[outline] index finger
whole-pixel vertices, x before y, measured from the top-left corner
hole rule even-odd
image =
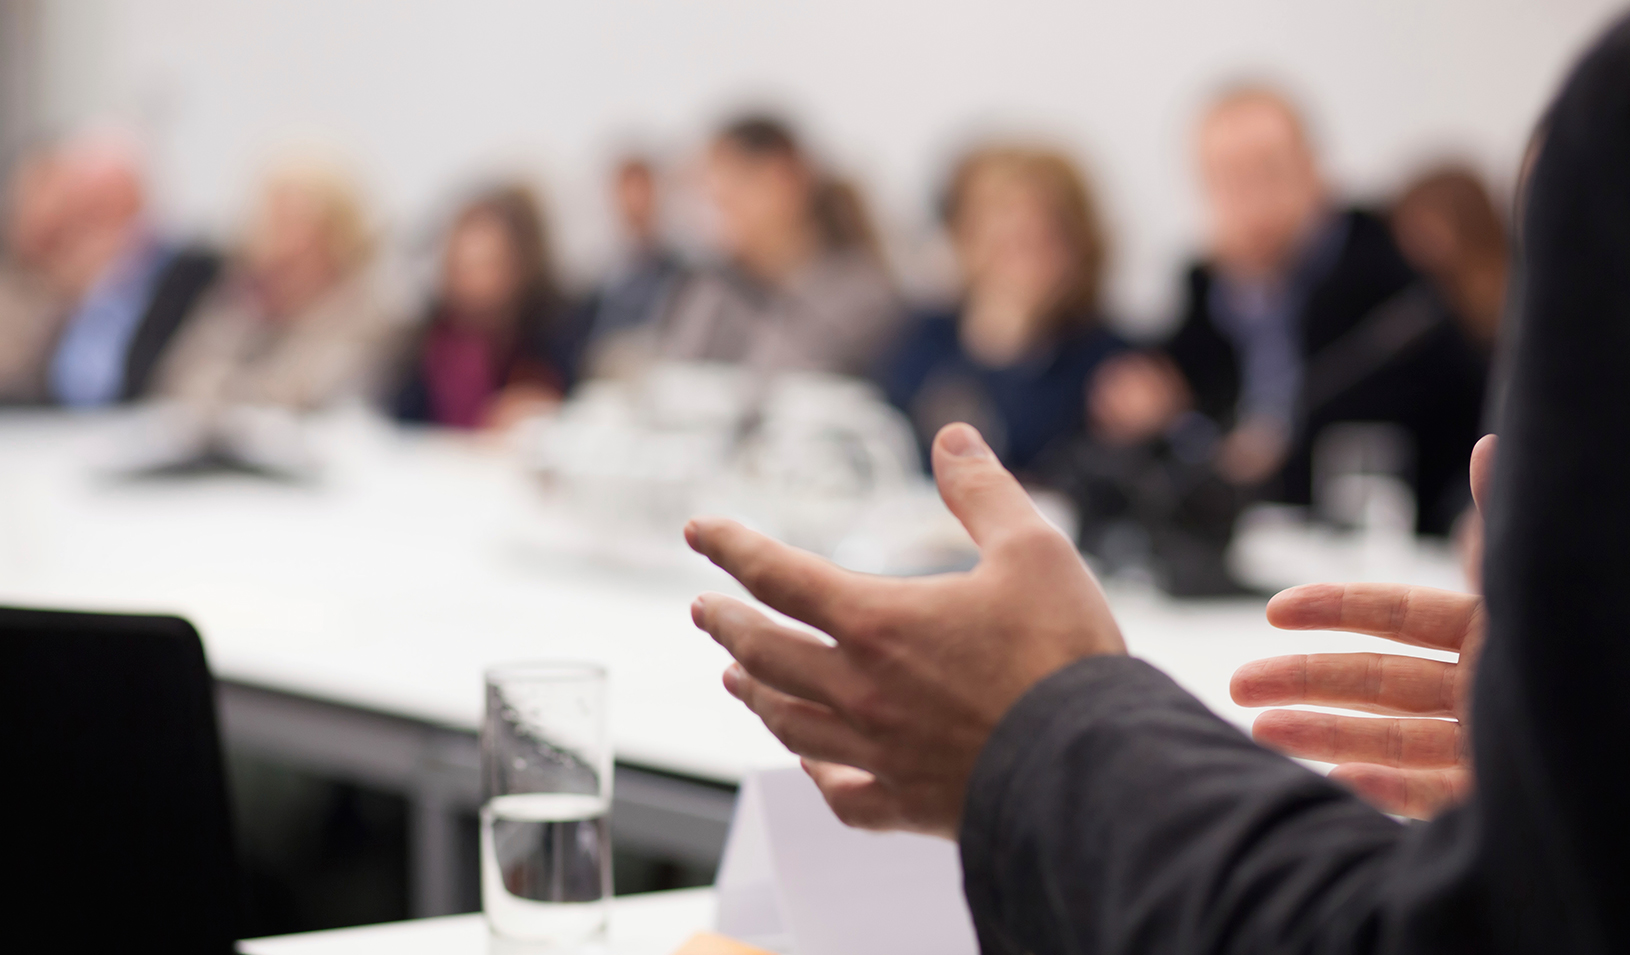
[[[835,628],[835,611],[842,595],[857,583],[859,577],[823,559],[723,518],[696,518],[688,523],[684,532],[689,545],[740,582],[753,596],[772,608],[831,634]]]
[[[1457,650],[1480,621],[1481,599],[1475,595],[1424,587],[1393,584],[1355,583],[1347,584],[1314,584],[1295,587],[1273,596],[1265,612],[1270,625],[1289,630],[1333,630],[1369,634],[1416,646]]]

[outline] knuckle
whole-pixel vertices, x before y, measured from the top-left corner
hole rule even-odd
[[[1063,559],[1077,559],[1077,553],[1073,545],[1056,529],[1038,517],[1034,521],[1030,521],[1012,533],[1006,543],[1006,547],[1013,555],[1024,559],[1051,562]]]
[[[770,703],[762,705],[755,710],[766,727],[776,738],[796,752],[794,741],[797,730],[785,708],[775,704]]]
[[[1400,720],[1394,720],[1385,729],[1385,734],[1383,750],[1385,756],[1392,764],[1397,765],[1403,764],[1406,760],[1408,745],[1406,737],[1404,723]]]
[[[886,730],[894,723],[892,702],[887,695],[873,685],[859,691],[852,696],[846,708],[853,720],[865,731],[873,734]]]
[[[749,629],[740,632],[731,653],[739,663],[751,673],[760,673],[768,661],[769,654],[761,634],[753,630]]]
[[[877,804],[860,793],[844,793],[828,799],[836,817],[847,826],[864,829],[879,829],[885,827],[888,821],[886,815]]]
[[[874,594],[864,594],[856,597],[834,613],[832,623],[847,643],[853,646],[870,649],[887,642],[895,630],[894,612],[891,603]]]

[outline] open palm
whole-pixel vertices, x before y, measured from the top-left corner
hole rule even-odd
[[[1270,624],[1283,629],[1357,632],[1459,654],[1454,662],[1380,653],[1300,654],[1250,662],[1235,672],[1230,688],[1234,700],[1244,706],[1318,705],[1375,714],[1383,718],[1339,715],[1301,710],[1271,710],[1257,718],[1252,735],[1260,742],[1292,756],[1336,763],[1331,774],[1382,810],[1424,819],[1463,799],[1474,785],[1468,717],[1469,697],[1485,629],[1482,597],[1472,594],[1392,584],[1318,584],[1292,588],[1273,597],[1266,610]],[[1495,443],[1491,435],[1478,444],[1471,461],[1471,484],[1480,509],[1487,500]]]
[[[1466,796],[1473,781],[1465,720],[1473,666],[1485,630],[1481,597],[1423,587],[1381,584],[1321,584],[1294,588],[1276,596],[1268,606],[1268,622],[1285,629],[1338,630],[1370,634],[1407,644],[1459,652],[1457,663],[1400,655],[1369,653],[1293,655],[1252,662],[1238,669],[1230,686],[1235,701],[1247,706],[1322,705],[1382,715],[1382,719],[1295,710],[1272,710],[1259,716],[1252,730],[1256,740],[1290,755],[1338,764],[1331,774],[1382,810],[1424,819]]]

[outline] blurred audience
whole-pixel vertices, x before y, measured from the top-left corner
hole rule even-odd
[[[374,242],[357,186],[346,173],[324,162],[296,161],[279,166],[264,182],[242,244],[221,284],[212,292],[167,359],[160,375],[159,393],[207,413],[238,405],[273,407],[299,412],[318,409],[346,398],[378,398],[380,378],[396,327],[370,271]]]
[[[585,377],[622,377],[638,364],[643,340],[663,317],[684,274],[683,262],[662,234],[661,196],[658,172],[650,158],[630,154],[615,165],[611,190],[614,210],[624,243],[621,258],[585,307],[586,342],[581,371]]]
[[[1406,189],[1385,219],[1333,197],[1298,109],[1273,89],[1240,86],[1218,97],[1198,122],[1195,159],[1209,215],[1205,257],[1187,270],[1179,329],[1158,348],[1128,349],[1105,327],[1100,302],[1106,244],[1090,187],[1066,157],[1043,149],[997,145],[971,152],[956,168],[942,209],[963,280],[960,302],[919,312],[908,325],[859,192],[818,164],[783,121],[746,115],[715,134],[700,165],[722,261],[690,270],[664,238],[660,174],[650,158],[628,154],[615,165],[610,190],[624,245],[623,258],[581,309],[567,309],[541,207],[526,189],[508,185],[475,197],[446,231],[438,287],[406,349],[372,272],[372,238],[355,184],[332,167],[306,161],[281,167],[266,183],[243,243],[221,281],[218,256],[165,241],[150,224],[138,149],[108,132],[83,135],[27,155],[6,183],[0,280],[0,402],[94,406],[158,395],[208,410],[240,405],[312,410],[346,398],[380,399],[398,419],[467,429],[497,427],[552,407],[581,375],[631,377],[656,360],[724,362],[766,373],[793,369],[877,377],[924,443],[952,419],[978,424],[1007,466],[1070,489],[1083,509],[1082,546],[1162,563],[1197,593],[1230,589],[1220,558],[1241,507],[1258,498],[1316,504],[1321,440],[1348,422],[1385,423],[1404,436],[1398,475],[1414,484],[1417,531],[1443,533],[1469,500],[1464,477],[1506,292],[1508,244],[1502,220],[1478,176],[1458,166],[1433,170]]]
[[[880,256],[863,203],[853,187],[830,177],[814,165],[785,124],[768,117],[749,117],[730,124],[717,135],[707,154],[705,176],[728,264],[698,275],[681,290],[661,333],[659,351],[664,358],[745,363],[761,371],[796,369],[863,375],[872,372],[900,323],[901,309]]]
[[[928,311],[918,316],[882,372],[888,398],[910,416],[926,460],[934,436],[945,424],[962,420],[978,427],[1006,466],[1022,471],[1029,468],[1052,443],[1084,427],[1087,382],[1102,359],[1122,346],[1103,323],[1100,302],[1106,243],[1093,195],[1079,169],[1059,152],[1013,146],[991,146],[964,156],[954,171],[942,208],[964,278],[963,300],[954,308]]]
[[[1162,349],[1116,359],[1096,378],[1090,408],[1096,436],[1109,450],[1086,449],[1072,464],[1078,493],[1089,512],[1086,530],[1113,538],[1116,521],[1125,518],[1153,527],[1151,548],[1190,568],[1188,587],[1226,591],[1230,586],[1221,559],[1240,505],[1261,495],[1297,504],[1311,504],[1314,446],[1326,426],[1337,421],[1388,421],[1405,427],[1415,442],[1419,529],[1443,531],[1437,500],[1453,493],[1438,485],[1463,485],[1482,386],[1455,390],[1453,403],[1442,403],[1433,375],[1460,376],[1464,369],[1452,341],[1425,348],[1436,326],[1421,311],[1415,275],[1382,219],[1362,209],[1337,207],[1299,112],[1283,95],[1265,88],[1244,86],[1221,95],[1201,118],[1197,138],[1198,169],[1211,220],[1207,259],[1189,268],[1181,325]],[[1449,448],[1437,448],[1443,433],[1470,434]],[[1458,460],[1450,470],[1426,459],[1440,452]]]
[[[74,407],[96,407],[143,396],[150,392],[151,378],[174,337],[218,273],[219,259],[207,250],[180,247],[157,234],[148,219],[139,151],[131,141],[107,131],[87,133],[33,156],[18,173],[10,208],[11,271],[8,316],[6,372],[11,396],[25,400],[47,400]]]
[[[557,405],[569,384],[571,336],[540,203],[528,188],[511,185],[492,189],[467,204],[455,218],[445,240],[440,286],[405,363],[405,377],[392,402],[398,419],[466,429],[505,426],[522,417]]]

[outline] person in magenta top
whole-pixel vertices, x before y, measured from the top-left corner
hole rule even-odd
[[[540,206],[530,191],[521,186],[501,186],[477,196],[456,215],[445,242],[440,287],[414,347],[410,349],[392,411],[398,419],[462,429],[501,427],[558,403],[568,384],[570,367],[566,309],[558,287]]]

